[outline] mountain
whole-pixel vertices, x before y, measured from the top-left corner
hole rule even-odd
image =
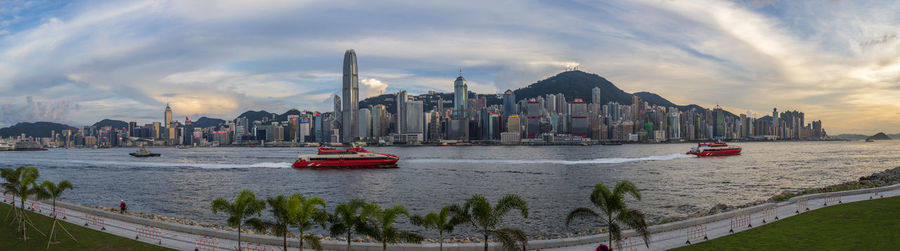
[[[126,128],[128,127],[128,123],[124,122],[124,121],[108,119],[104,119],[92,125],[93,127],[100,128],[107,126],[109,126],[112,128],[117,129]]]
[[[869,137],[869,136],[864,135],[860,134],[842,134],[834,136],[833,136],[834,138],[843,139],[852,139],[850,140],[857,139],[865,139]]]
[[[60,133],[64,130],[69,129],[74,130],[77,129],[68,125],[50,122],[36,122],[32,123],[26,122],[22,122],[10,127],[0,129],[0,137],[9,137],[18,136],[24,133],[28,136],[35,137],[51,137],[51,131],[55,131],[56,133]]]
[[[199,128],[214,127],[225,123],[225,120],[213,118],[203,117],[201,117],[195,121],[192,122],[192,126],[196,128]]]
[[[592,89],[599,86],[601,90],[601,99],[600,103],[605,104],[609,102],[616,102],[627,105],[632,104],[632,95],[620,89],[606,79],[598,75],[576,70],[574,71],[566,71],[514,91],[517,99],[520,100],[534,98],[548,94],[553,94],[562,93],[568,102],[572,102],[573,98],[580,98],[587,102],[592,102]]]
[[[880,132],[876,134],[868,138],[878,140],[891,140],[891,138],[884,133],[882,132]]]
[[[263,110],[259,111],[254,111],[250,110],[243,113],[236,117],[239,118],[245,117],[247,120],[251,122],[254,121],[262,121],[264,117],[268,119],[266,120],[271,120],[273,119],[273,115],[277,115]]]

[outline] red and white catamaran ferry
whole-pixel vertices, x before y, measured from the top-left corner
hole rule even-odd
[[[698,146],[690,149],[686,154],[692,154],[696,155],[700,157],[709,156],[732,155],[737,155],[741,153],[742,148],[738,146],[730,146],[723,142],[702,142],[697,144]]]
[[[377,153],[368,151],[361,147],[353,147],[343,150],[332,148],[319,147],[316,154],[300,155],[298,160],[291,166],[295,168],[393,168],[397,167],[396,163],[399,159],[396,155]]]

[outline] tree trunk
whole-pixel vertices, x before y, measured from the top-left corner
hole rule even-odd
[[[287,234],[287,230],[285,227],[285,232],[283,234],[283,242],[284,250],[287,250],[287,243],[286,238]],[[302,251],[302,249],[300,250]]]
[[[351,233],[348,229],[347,238],[347,251],[351,251]]]
[[[25,205],[25,196],[21,197],[21,218],[20,223],[23,235],[23,241],[27,240],[26,229],[25,212],[26,214]]]
[[[484,243],[484,251],[488,251],[489,250],[488,237],[489,236],[487,231],[485,228],[484,241],[483,239]]]
[[[242,225],[240,224],[239,223],[238,230],[238,245],[237,250],[240,251],[241,251],[242,247],[241,246],[241,230]]]
[[[608,214],[608,228],[609,244],[609,250],[611,251],[613,250],[612,239],[611,226],[612,225],[611,214]]]
[[[384,245],[383,246],[383,251],[386,251],[386,241],[381,243]]]
[[[439,251],[442,251],[443,249],[443,239],[442,235],[443,231],[439,231]]]
[[[300,245],[299,246],[299,250],[302,251],[303,249],[303,233],[302,226],[300,226],[299,237],[299,241]]]

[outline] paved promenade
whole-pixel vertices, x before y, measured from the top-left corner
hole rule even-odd
[[[804,212],[838,204],[866,200],[872,197],[888,197],[900,195],[900,184],[895,186],[800,196],[781,203],[768,203],[738,210],[676,222],[651,226],[652,236],[649,249],[633,231],[625,231],[627,238],[621,250],[665,250],[724,236],[793,216]],[[60,218],[65,216],[65,221],[120,236],[179,250],[235,250],[237,244],[235,232],[158,221],[115,213],[63,202],[57,202]],[[548,240],[537,240],[529,242],[530,249],[551,250],[594,250],[598,244],[608,238],[606,234]],[[281,250],[282,239],[278,237],[250,234],[243,234],[242,238],[244,250]],[[438,244],[407,244],[389,245],[387,250],[438,250]],[[51,208],[48,201],[30,201],[25,204],[26,209],[49,216]],[[464,244],[454,243],[444,245],[445,250],[456,251],[483,250],[482,244],[476,243]],[[326,250],[346,250],[346,242],[322,240],[323,246]],[[353,243],[353,250],[381,250],[381,245],[377,243]],[[290,250],[297,250],[297,239],[288,238]],[[502,250],[498,243],[491,243],[491,250]],[[4,196],[4,202],[9,204],[9,199]]]

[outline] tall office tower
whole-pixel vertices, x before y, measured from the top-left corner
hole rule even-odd
[[[720,138],[721,137],[725,137],[726,134],[724,116],[724,112],[721,108],[717,106],[715,109],[714,135],[714,137]]]
[[[506,117],[516,114],[517,114],[518,110],[517,112],[516,96],[514,92],[508,89],[508,90],[504,92],[503,97],[503,115]]]
[[[405,114],[404,116],[405,120],[405,130],[407,130],[402,133],[409,134],[424,134],[424,112],[423,101],[408,101],[406,105]]]
[[[300,119],[298,115],[288,115],[288,128],[287,141],[296,142],[298,142],[299,135],[299,125]]]
[[[592,90],[592,98],[591,102],[594,104],[603,104],[601,103],[602,95],[601,97],[602,92],[601,88],[598,87],[594,87]]]
[[[468,99],[467,82],[460,72],[460,76],[454,81],[454,115],[458,117],[468,118]]]
[[[580,136],[584,138],[589,137],[590,125],[590,121],[588,117],[588,113],[587,104],[583,100],[579,98],[575,98],[571,105],[571,134],[575,136]]]
[[[323,126],[327,123],[323,123],[324,116],[320,114],[315,114],[313,118],[313,137],[315,142],[324,142],[325,140],[325,132]]]
[[[367,108],[359,108],[358,130],[360,138],[367,138],[372,136],[370,132],[372,121],[372,116],[371,111]]]
[[[357,59],[355,51],[351,49],[345,52],[343,68],[343,91],[342,95],[343,103],[342,116],[343,126],[341,134],[342,134],[342,142],[351,142],[359,136],[358,126],[358,100],[359,96],[358,81],[358,72]]]
[[[397,134],[407,133],[407,102],[410,101],[406,90],[398,92],[396,99],[396,103],[397,122],[396,120],[397,128]]]
[[[185,145],[192,145],[193,143],[193,125],[192,121],[185,117],[185,121],[183,130],[182,139],[182,144]]]
[[[442,97],[439,97],[438,101],[437,102],[436,115],[439,118],[443,117],[444,113],[445,113],[444,104]]]
[[[507,121],[506,130],[508,132],[520,132],[521,130],[521,123],[520,119],[518,115],[511,115],[507,117]]]
[[[168,103],[167,103],[164,114],[164,120],[162,124],[165,128],[173,127],[172,126],[173,113]]]
[[[310,128],[310,122],[308,118],[307,117],[303,117],[300,122],[298,128],[298,135],[297,133],[298,142],[306,142],[306,138],[309,136]]]
[[[556,102],[557,107],[556,109],[557,113],[564,114],[569,114],[569,105],[564,95],[565,94],[559,93],[557,94],[556,95]]]
[[[460,75],[454,82],[454,108],[448,134],[449,134],[448,139],[455,140],[469,140],[469,120],[470,116],[469,109],[469,103],[466,79],[462,76],[460,71]]]
[[[553,94],[547,94],[544,104],[545,109],[548,113],[553,114],[557,113],[557,96]]]
[[[376,138],[376,139],[385,135],[384,133],[387,128],[385,122],[387,118],[387,114],[386,107],[380,104],[373,107],[372,114],[371,129],[372,133],[372,137]]]
[[[526,128],[526,138],[534,138],[541,133],[540,123],[541,119],[541,114],[544,112],[539,101],[532,100],[527,103],[526,110],[527,127]]]
[[[342,118],[342,110],[341,105],[342,107],[342,101],[340,96],[336,94],[335,94],[333,98],[333,104],[334,108],[332,113],[332,117],[337,118],[337,120],[341,120]]]

